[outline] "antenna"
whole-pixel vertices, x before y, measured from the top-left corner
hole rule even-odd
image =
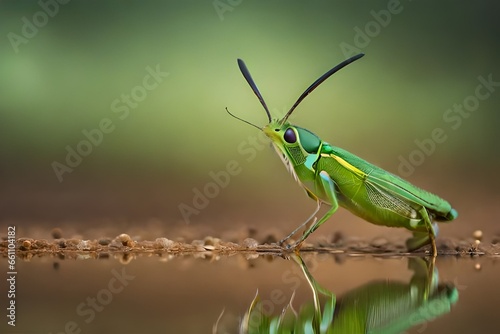
[[[365,55],[363,52],[359,54],[354,56],[342,62],[334,67],[324,74],[306,89],[287,113],[280,122],[282,124],[284,123],[304,98],[308,95],[323,82],[327,79],[332,75],[344,67],[353,62],[357,60]]]
[[[265,110],[267,114],[269,122],[271,122],[271,116],[268,108],[254,81],[253,80],[243,60],[238,58],[237,62],[241,72],[252,89],[255,94],[258,98]]]
[[[230,112],[229,111],[227,107],[225,108],[228,114],[233,117],[243,122],[255,127],[260,130],[261,130],[263,129],[259,127],[250,122],[245,120],[241,118],[236,116]]]

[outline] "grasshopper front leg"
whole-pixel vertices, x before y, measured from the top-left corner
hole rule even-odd
[[[316,180],[316,186],[318,191],[323,192],[326,196],[331,207],[325,214],[322,218],[315,222],[305,231],[300,240],[290,247],[295,248],[299,248],[305,239],[325,222],[335,213],[338,208],[338,203],[337,198],[335,192],[335,185],[330,176],[326,171],[321,171],[318,176],[319,176]],[[304,222],[299,228],[306,224]],[[318,207],[319,210],[320,203]]]
[[[289,239],[296,233],[310,222],[315,216],[319,210],[321,206],[321,201],[315,196],[312,193],[308,192],[308,195],[312,198],[316,200],[317,204],[316,210],[300,225],[287,236],[284,239],[280,240],[278,244],[282,247],[286,242]]]

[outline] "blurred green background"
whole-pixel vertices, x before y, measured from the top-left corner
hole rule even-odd
[[[241,227],[275,227],[282,233],[288,232],[311,213],[315,206],[296,185],[268,145],[252,144],[259,131],[228,116],[224,108],[260,126],[266,123],[264,111],[239,71],[235,59],[243,57],[273,114],[283,115],[308,85],[333,66],[359,50],[367,55],[329,79],[301,104],[290,120],[317,133],[323,140],[346,149],[394,173],[399,173],[401,158],[418,157],[416,141],[427,141],[435,128],[442,128],[446,136],[405,178],[449,200],[460,213],[459,220],[443,228],[445,235],[465,235],[478,228],[494,233],[498,219],[499,119],[500,86],[492,87],[489,96],[473,106],[479,76],[500,82],[499,3],[491,1],[457,2],[411,1],[219,1],[72,1],[64,5],[53,1],[0,1],[0,82],[1,208],[0,225],[17,224],[23,232],[66,225],[84,236],[93,227],[104,227],[116,232],[153,225],[168,230],[187,228],[216,234]],[[104,119],[108,130],[74,168],[56,176],[54,162],[66,165],[68,146],[75,151],[86,138],[82,131],[96,130]],[[238,163],[238,173],[210,199],[196,210],[193,203],[195,193],[213,181],[210,174],[226,170],[229,161]],[[385,228],[373,227],[341,209],[318,235],[339,229],[356,233],[388,233]],[[144,79],[153,68],[166,73],[155,88],[145,89]],[[464,116],[447,110],[467,100],[474,110]],[[197,211],[186,220],[179,207],[183,203]],[[126,105],[124,94],[132,97],[133,108]],[[145,85],[156,82],[148,78]]]

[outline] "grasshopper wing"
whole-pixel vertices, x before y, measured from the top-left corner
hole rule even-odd
[[[434,194],[417,187],[405,180],[372,164],[349,152],[340,148],[330,146],[331,152],[328,152],[340,158],[347,162],[344,166],[365,179],[365,182],[369,183],[372,188],[377,189],[382,192],[385,198],[388,193],[398,199],[397,202],[401,203],[401,200],[405,202],[411,202],[423,206],[434,215],[437,220],[446,221],[452,220],[457,217],[457,213],[447,201]]]

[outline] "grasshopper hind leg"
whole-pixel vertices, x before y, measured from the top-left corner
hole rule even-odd
[[[413,237],[407,240],[406,243],[407,248],[410,252],[418,249],[428,244],[431,244],[432,250],[432,254],[434,257],[437,256],[437,249],[435,240],[438,234],[439,229],[437,223],[432,223],[428,213],[424,206],[419,211],[425,223],[426,229],[427,227],[427,232],[413,232]]]

